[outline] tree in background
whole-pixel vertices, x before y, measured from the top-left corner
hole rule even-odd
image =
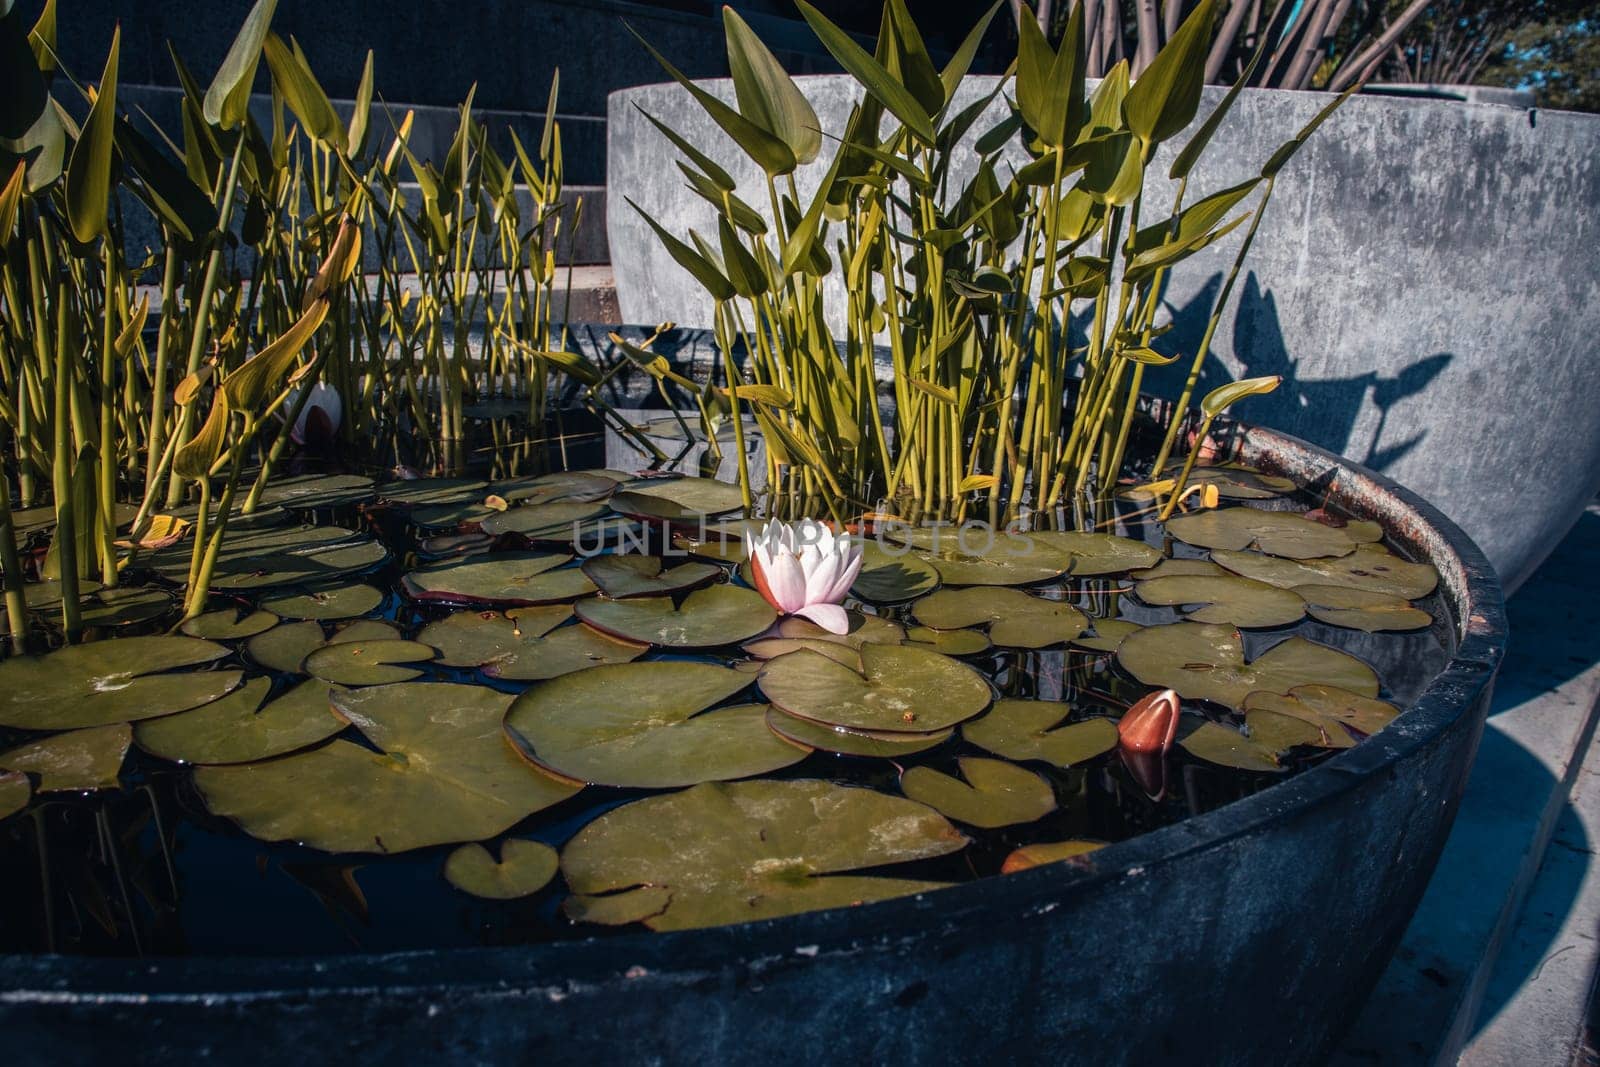
[[[1544,17],[1526,20],[1507,34],[1505,48],[1483,68],[1481,79],[1486,84],[1533,88],[1540,106],[1555,109],[1600,112],[1600,3],[1590,0],[1566,5],[1566,10],[1545,13]]]

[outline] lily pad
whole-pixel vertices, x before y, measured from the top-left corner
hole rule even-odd
[[[901,788],[907,797],[926,804],[957,822],[988,829],[1034,822],[1057,809],[1054,792],[1049,783],[1037,774],[1005,761],[975,757],[963,757],[957,763],[966,782],[925,766],[912,767],[901,776]]]
[[[610,507],[621,514],[647,521],[665,521],[677,525],[695,525],[706,519],[742,509],[743,495],[739,485],[707,478],[683,478],[635,481],[610,497]]]
[[[147,622],[161,617],[172,611],[176,603],[172,593],[161,589],[120,586],[113,588],[103,588],[82,599],[80,610],[80,620],[85,627],[118,627]]]
[[[933,565],[908,550],[898,553],[889,551],[875,539],[863,539],[863,565],[850,591],[858,599],[876,603],[897,603],[916,599],[934,591],[940,584],[939,572]]]
[[[451,504],[481,499],[488,492],[488,483],[480,480],[468,479],[421,478],[419,479],[390,481],[377,486],[374,491],[377,499],[385,503],[406,506]]]
[[[1201,605],[1186,616],[1195,622],[1228,624],[1244,628],[1276,627],[1292,624],[1304,617],[1307,605],[1296,593],[1250,579],[1232,575],[1162,577],[1139,583],[1136,590],[1138,597],[1147,604],[1163,606]]]
[[[697,587],[720,577],[723,573],[722,568],[714,564],[701,562],[686,562],[665,570],[663,561],[660,557],[637,555],[609,554],[590,558],[582,564],[582,570],[606,597],[613,599],[669,595]]]
[[[406,682],[333,694],[334,709],[360,731],[377,751],[340,739],[304,752],[256,763],[197,767],[193,779],[212,812],[236,821],[247,833],[266,841],[293,840],[324,851],[389,853],[496,836],[535,812],[573,796],[581,786],[554,777],[527,764],[506,744],[501,722],[513,696],[480,686],[444,683]]]
[[[1355,550],[1357,542],[1342,530],[1311,521],[1291,512],[1269,511],[1242,506],[1202,511],[1172,518],[1166,525],[1167,532],[1177,539],[1198,547],[1235,551],[1255,547],[1267,555],[1292,559],[1307,559],[1346,556]]]
[[[298,591],[267,597],[260,602],[260,607],[282,618],[295,619],[340,620],[364,615],[378,607],[383,601],[383,591],[369,584],[350,582],[340,582],[311,587]]]
[[[419,670],[399,665],[432,661],[435,655],[434,648],[416,641],[388,639],[373,640],[350,640],[327,643],[307,655],[302,664],[302,671],[326,682],[346,686],[373,686],[408,681],[421,676]]]
[[[346,724],[330,710],[330,685],[318,679],[306,680],[270,702],[271,679],[264,677],[253,679],[226,697],[187,712],[139,723],[135,729],[135,739],[142,750],[179,763],[216,764],[243,763],[270,758],[320,742],[342,731]]]
[[[526,606],[574,600],[592,594],[597,588],[578,568],[561,568],[574,557],[565,553],[511,552],[469,557],[432,565],[409,572],[401,580],[406,594],[415,600],[506,606]]]
[[[464,530],[482,533],[481,524],[486,520],[500,514],[500,510],[486,505],[476,500],[468,500],[452,503],[420,505],[412,508],[406,514],[407,521],[423,535],[433,534],[446,531],[457,532]]]
[[[289,674],[304,674],[302,666],[307,656],[326,644],[351,641],[378,641],[399,639],[399,631],[391,624],[377,620],[358,620],[337,631],[330,637],[325,634],[320,624],[314,619],[280,625],[251,638],[245,645],[245,652],[251,660],[266,669]]]
[[[1370,697],[1378,695],[1378,679],[1371,667],[1351,655],[1295,636],[1273,646],[1249,664],[1245,663],[1242,637],[1232,626],[1184,622],[1146,628],[1125,638],[1117,652],[1118,662],[1142,684],[1173,689],[1187,699],[1208,700],[1237,710],[1249,694],[1258,690],[1283,693],[1304,684],[1328,684]]]
[[[384,545],[355,531],[333,526],[272,525],[236,530],[231,525],[221,547],[213,575],[212,590],[218,592],[280,588],[330,580],[373,569],[389,557]],[[164,577],[179,583],[187,581],[192,545],[186,540],[168,548],[157,550],[145,558],[147,563]]]
[[[968,530],[964,538],[959,530],[941,529],[918,529],[895,535],[898,540],[914,548],[916,557],[931,565],[944,584],[964,586],[1011,586],[1037,583],[1060,577],[1073,567],[1074,556],[1055,550],[1042,543],[1022,540],[1022,535],[1008,535],[1005,531]]]
[[[1340,729],[1353,730],[1362,735],[1374,734],[1386,727],[1400,712],[1393,704],[1337,688],[1323,685],[1296,686],[1286,694],[1256,692],[1249,695],[1244,702],[1245,712],[1270,711],[1298,718],[1322,728],[1331,734]]]
[[[371,501],[374,497],[374,481],[368,477],[352,474],[307,474],[274,478],[267,483],[259,499],[259,506],[273,506],[301,510],[341,507]]]
[[[567,912],[594,921],[641,921],[655,930],[703,928],[886,899],[941,888],[941,883],[840,873],[945,855],[965,847],[968,839],[934,810],[909,800],[820,780],[706,783],[678,793],[643,799],[606,813],[579,832],[562,851],[561,868],[574,895]]]
[[[767,660],[801,649],[808,649],[853,668],[859,663],[858,650],[865,644],[884,644],[895,645],[903,643],[906,633],[900,625],[882,617],[850,611],[847,615],[849,629],[843,634],[834,634],[806,619],[791,616],[779,620],[773,635],[745,643],[742,647],[746,653],[758,659]]]
[[[494,539],[480,533],[447,534],[425,538],[418,543],[417,554],[420,560],[431,561],[489,552],[494,547]]]
[[[1090,622],[1081,611],[1064,601],[1045,599],[1015,589],[980,586],[960,589],[943,589],[918,602],[913,609],[914,616],[921,623],[944,631],[990,623],[989,638],[994,644],[1004,647],[1035,649],[1068,642],[1079,636]]]
[[[1104,847],[1106,843],[1086,840],[1069,840],[1058,842],[1037,843],[1018,848],[1008,855],[1001,868],[1001,874],[1010,874],[1048,864],[1073,860]]]
[[[1239,464],[1221,464],[1213,466],[1195,466],[1190,472],[1186,485],[1215,485],[1221,497],[1229,499],[1267,499],[1282,496],[1293,491],[1295,487],[1293,480],[1282,476],[1270,475]],[[1163,474],[1167,477],[1175,477],[1181,470],[1182,462],[1170,465]]]
[[[240,671],[207,671],[167,674],[159,672],[209,663],[230,654],[224,645],[183,636],[140,636],[66,647],[42,657],[13,657],[0,664],[0,725],[35,730],[63,730],[145,719],[182,711],[214,700],[235,688],[243,677]]]
[[[962,727],[962,735],[965,740],[995,754],[1014,761],[1040,760],[1061,768],[1079,765],[1110,751],[1118,745],[1117,727],[1109,718],[1097,717],[1061,726],[1072,710],[1069,705],[1052,701],[1004,699],[997,702],[987,715]]]
[[[1431,593],[1437,585],[1438,571],[1430,565],[1406,561],[1379,544],[1362,543],[1347,555],[1339,558],[1298,561],[1279,559],[1257,553],[1220,550],[1211,553],[1215,561],[1234,573],[1283,588],[1292,588],[1308,585],[1336,586],[1386,594],[1410,600],[1418,599]]]
[[[529,689],[515,700],[506,718],[506,734],[526,757],[559,774],[594,784],[628,788],[671,788],[769,773],[802,760],[812,750],[777,736],[766,726],[766,706],[755,704],[704,710],[748,686],[749,677],[713,664],[674,661],[608,665],[570,674]]]
[[[575,528],[587,521],[608,513],[603,503],[572,501],[554,502],[529,504],[498,512],[481,520],[477,525],[483,533],[497,537],[507,534],[517,534],[531,541],[547,540],[570,545],[576,538]]]
[[[1369,632],[1406,631],[1426,628],[1434,622],[1429,612],[1412,606],[1407,600],[1380,592],[1346,587],[1313,585],[1294,587],[1293,592],[1305,600],[1309,614],[1325,623]]]
[[[618,486],[618,480],[605,473],[598,471],[572,471],[552,473],[495,484],[489,492],[510,503],[532,504],[550,502],[589,502],[605,500]]]
[[[987,635],[978,630],[969,629],[937,630],[930,627],[915,627],[906,631],[906,643],[928,646],[936,652],[949,656],[963,656],[979,654],[988,650],[993,646]]]
[[[922,752],[942,744],[954,734],[954,727],[926,734],[874,732],[851,730],[841,727],[830,726],[789,715],[773,707],[767,714],[767,725],[772,731],[789,740],[812,748],[844,755],[896,759]]]
[[[699,558],[738,565],[748,560],[747,546],[750,540],[758,536],[761,525],[743,517],[710,522],[690,533],[674,533],[672,540],[674,548]]]
[[[451,853],[444,864],[444,877],[455,887],[477,897],[496,900],[517,899],[531,895],[543,888],[553,879],[559,868],[559,853],[553,848],[540,842],[511,838],[502,842],[498,863],[483,845],[475,843],[460,846]]]
[[[1281,757],[1297,745],[1319,745],[1324,735],[1314,724],[1271,712],[1257,712],[1253,718],[1253,729],[1247,733],[1223,724],[1207,722],[1178,742],[1184,749],[1197,758],[1214,764],[1247,771],[1274,773],[1283,770]]]
[[[1091,632],[1074,639],[1071,643],[1076,648],[1109,653],[1114,652],[1128,635],[1142,629],[1142,626],[1127,620],[1091,618]]]
[[[132,727],[125,722],[60,733],[0,753],[0,770],[24,772],[38,777],[37,792],[87,792],[120,788],[119,773],[132,738]]]
[[[1137,581],[1146,581],[1170,577],[1204,577],[1221,576],[1229,573],[1219,565],[1208,560],[1198,559],[1171,558],[1162,560],[1153,567],[1131,571],[1129,576]]]
[[[770,660],[759,676],[759,686],[768,700],[790,714],[824,724],[875,732],[927,733],[947,728],[978,715],[990,704],[991,692],[983,676],[962,662],[916,646],[866,644],[859,651],[859,670],[804,649]]]
[[[1035,547],[1071,557],[1070,574],[1079,577],[1098,576],[1121,573],[1132,569],[1150,567],[1163,557],[1160,550],[1143,542],[1107,533],[1071,531],[1033,531],[1024,535]]]
[[[278,616],[266,611],[247,612],[244,608],[227,607],[186,620],[181,627],[182,632],[191,637],[212,640],[234,640],[248,638],[272,628],[279,622]]]
[[[21,772],[0,772],[0,821],[25,809],[32,798],[32,788],[28,776]]]
[[[643,597],[626,600],[589,599],[576,605],[577,616],[586,624],[624,640],[642,642],[669,648],[708,648],[741,642],[769,628],[777,614],[761,596],[753,591],[725,583],[693,591],[676,607],[671,597]]]
[[[549,605],[511,610],[505,614],[491,611],[462,611],[429,624],[416,636],[418,641],[439,650],[435,661],[448,666],[481,668],[489,676],[507,680],[528,681],[552,678],[588,667],[632,661],[650,649],[648,645],[615,639],[584,625],[561,626],[573,617],[570,605]]]

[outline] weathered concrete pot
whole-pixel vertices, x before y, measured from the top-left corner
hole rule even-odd
[[[1357,515],[1380,519],[1406,550],[1438,567],[1453,657],[1397,722],[1371,740],[1260,794],[1085,857],[913,898],[707,931],[617,936],[516,948],[300,959],[220,958],[120,961],[57,957],[0,957],[0,1030],[15,1062],[81,1062],[109,1050],[138,1062],[167,1063],[202,1051],[230,1064],[297,1062],[310,1048],[327,1060],[353,1053],[375,1062],[486,1063],[1033,1062],[1136,1065],[1173,1061],[1279,1064],[1317,1062],[1360,1006],[1412,915],[1445,840],[1477,745],[1506,634],[1500,590],[1487,560],[1455,525],[1411,492],[1319,449],[1273,431],[1241,428],[1227,437],[1246,461],[1293,476]],[[687,330],[658,347],[687,370],[710,367],[706,335]],[[627,380],[613,383],[620,401],[633,391]]]
[[[1594,416],[1600,376],[1594,341],[1600,330],[1600,156],[1600,117],[1448,100],[1357,96],[1332,117],[1283,172],[1234,299],[1218,331],[1203,390],[1233,378],[1280,373],[1286,381],[1275,396],[1251,401],[1247,416],[1361,461],[1421,493],[1467,530],[1485,550],[1510,590],[1525,580],[1600,489],[1600,420]],[[708,231],[712,209],[687,189],[671,162],[676,150],[638,111],[639,106],[680,131],[728,168],[754,206],[767,203],[760,173],[676,84],[612,93],[608,129],[608,232],[623,321],[710,325],[710,303],[623,198],[630,197],[671,232]],[[1197,196],[1245,180],[1329,99],[1323,93],[1245,90],[1200,164],[1193,185]],[[1193,352],[1237,243],[1226,240],[1180,267],[1166,295],[1177,328],[1164,340],[1172,351]],[[844,76],[800,78],[826,132],[840,135],[857,90]],[[1150,170],[1149,203],[1171,204],[1173,189],[1164,176],[1183,135],[1168,143]],[[972,77],[961,88],[957,107],[993,89],[993,79]],[[969,151],[955,161],[952,189],[967,181],[977,161]],[[801,193],[808,197],[826,164],[799,173]],[[731,102],[731,82],[707,80],[706,87]],[[981,134],[1002,114],[998,103],[973,128]],[[1207,109],[1223,90],[1209,88]]]

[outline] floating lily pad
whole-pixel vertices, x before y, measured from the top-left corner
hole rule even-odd
[[[1043,865],[1076,859],[1104,847],[1106,843],[1086,840],[1069,840],[1059,842],[1037,843],[1018,848],[1008,855],[1001,868],[1001,874],[1009,874]]]
[[[1338,729],[1347,728],[1363,735],[1370,735],[1384,729],[1400,712],[1393,704],[1337,688],[1323,685],[1306,685],[1293,688],[1286,694],[1263,692],[1251,693],[1244,701],[1245,712],[1270,711],[1302,719],[1332,734]]]
[[[643,520],[665,521],[679,525],[693,525],[712,517],[739,510],[743,507],[742,491],[738,485],[711,479],[687,477],[674,479],[635,481],[612,495],[609,502],[612,509],[624,515]]]
[[[847,611],[848,628],[845,634],[835,634],[804,618],[789,616],[778,621],[776,635],[783,639],[824,641],[858,649],[867,644],[893,645],[902,643],[905,637],[905,629],[890,619],[857,611]]]
[[[512,696],[481,686],[409,681],[334,694],[334,708],[379,750],[338,739],[308,751],[261,762],[196,768],[194,780],[211,811],[234,820],[249,834],[266,841],[292,840],[329,852],[393,852],[494,837],[533,813],[573,796],[580,787],[528,765],[506,743],[501,723]]]
[[[1317,585],[1360,589],[1412,600],[1427,596],[1437,585],[1438,571],[1430,565],[1406,561],[1381,545],[1363,543],[1341,558],[1298,561],[1278,559],[1258,553],[1221,550],[1213,551],[1211,558],[1232,572],[1282,588]]]
[[[314,619],[280,625],[253,637],[245,644],[245,651],[251,660],[269,670],[291,674],[305,673],[301,667],[307,657],[325,644],[352,641],[368,642],[400,639],[399,631],[389,623],[376,620],[359,620],[346,626],[329,637],[325,635],[321,625]]]
[[[1035,649],[1068,642],[1080,635],[1090,622],[1083,613],[1068,603],[1034,596],[1016,589],[981,587],[941,590],[916,603],[912,613],[919,622],[937,629],[950,630],[990,623],[989,638],[994,644],[1004,647]]]
[[[757,592],[723,583],[691,592],[677,607],[671,597],[644,597],[626,600],[589,599],[578,604],[575,611],[583,622],[621,639],[672,648],[708,648],[741,642],[769,628],[777,614]]]
[[[32,790],[29,778],[23,772],[0,772],[0,821],[25,809],[31,800]]]
[[[861,541],[864,562],[850,591],[857,598],[875,603],[897,603],[915,599],[933,592],[940,584],[939,572],[933,565],[908,550],[896,553],[887,549],[876,540],[865,539]]]
[[[1213,466],[1194,466],[1188,477],[1186,485],[1215,485],[1220,496],[1229,499],[1269,499],[1293,492],[1295,485],[1292,479],[1275,475],[1269,475],[1240,464],[1222,464]],[[1181,470],[1182,462],[1170,465],[1163,474],[1167,477],[1175,477]]]
[[[1165,606],[1200,605],[1186,616],[1195,622],[1227,624],[1245,628],[1277,627],[1292,624],[1305,616],[1306,604],[1296,593],[1250,579],[1227,574],[1216,576],[1177,576],[1156,578],[1139,584],[1135,592],[1147,604]]]
[[[664,570],[664,560],[653,556],[610,554],[590,558],[583,563],[582,570],[606,597],[613,599],[669,595],[699,586],[718,578],[723,574],[722,568],[712,563],[686,562]]]
[[[293,619],[341,620],[367,614],[382,604],[383,592],[374,586],[353,582],[342,582],[310,587],[302,590],[264,598],[260,603],[261,607],[282,618]]]
[[[1072,710],[1069,705],[1052,701],[1004,699],[997,702],[987,715],[962,727],[962,735],[965,740],[995,754],[1014,761],[1040,760],[1062,768],[1080,765],[1115,748],[1119,742],[1117,728],[1110,719],[1096,717],[1061,726]]]
[[[488,484],[482,480],[466,479],[423,478],[410,480],[400,480],[383,483],[375,488],[375,495],[382,502],[404,506],[419,506],[449,504],[480,500],[488,492]]]
[[[513,481],[496,483],[489,492],[510,503],[521,502],[527,504],[562,501],[583,502],[602,501],[611,495],[619,485],[617,479],[599,471],[573,471],[552,473]]]
[[[498,512],[481,520],[477,525],[483,533],[496,537],[514,533],[533,541],[547,540],[571,544],[576,538],[575,528],[586,521],[606,514],[608,508],[601,503],[566,501],[522,505]]]
[[[595,593],[595,585],[577,568],[561,568],[573,558],[567,553],[512,552],[470,557],[432,565],[412,571],[401,578],[404,591],[413,599],[438,602],[508,606],[526,606],[574,600]]]
[[[1119,663],[1145,685],[1174,689],[1184,698],[1208,700],[1237,710],[1250,693],[1260,690],[1285,694],[1298,685],[1327,683],[1371,698],[1378,693],[1377,676],[1368,665],[1346,653],[1294,636],[1278,644],[1249,663],[1245,663],[1242,637],[1230,626],[1186,622],[1146,628],[1125,638],[1117,652]]]
[[[389,557],[384,545],[352,530],[331,526],[271,525],[261,528],[235,530],[231,522],[213,571],[212,590],[218,592],[277,588],[328,581],[376,567]],[[192,545],[186,540],[169,548],[158,550],[146,557],[146,562],[166,578],[181,583],[187,581]]]
[[[759,686],[767,699],[788,713],[820,723],[867,731],[927,733],[953,726],[984,711],[992,697],[987,683],[980,674],[962,662],[916,646],[867,644],[859,649],[860,667],[856,669],[809,650],[796,651],[769,661],[759,676]]]
[[[474,500],[451,503],[421,505],[411,508],[405,518],[423,535],[447,531],[463,530],[481,532],[481,523],[499,514],[500,510]]]
[[[943,583],[951,585],[1013,586],[1036,583],[1058,578],[1073,567],[1074,557],[1042,543],[1022,540],[1022,535],[1008,535],[1005,531],[968,530],[964,539],[956,529],[918,529],[895,535],[899,541],[914,547],[916,556],[933,567]]]
[[[928,805],[955,821],[990,829],[1036,821],[1056,809],[1055,796],[1050,784],[1037,774],[1005,761],[975,757],[963,757],[957,763],[966,782],[925,766],[911,767],[901,776],[901,788],[907,797]]]
[[[1071,559],[1069,574],[1081,577],[1108,575],[1151,566],[1162,558],[1159,548],[1132,539],[1111,534],[1074,531],[1033,531],[1024,535],[1035,548],[1065,555]]]
[[[1426,628],[1434,622],[1428,612],[1412,606],[1407,600],[1380,592],[1346,587],[1313,585],[1294,587],[1293,592],[1305,600],[1309,614],[1325,623],[1369,632],[1406,631]]]
[[[210,640],[234,640],[248,638],[272,628],[279,622],[278,616],[266,611],[247,612],[244,608],[227,607],[186,620],[181,627],[181,631],[188,636]]]
[[[1137,581],[1148,581],[1160,578],[1175,577],[1205,577],[1226,575],[1227,571],[1219,565],[1208,560],[1171,558],[1162,560],[1153,567],[1131,571],[1129,576]]]
[[[1144,628],[1128,620],[1091,618],[1091,630],[1089,634],[1079,636],[1071,642],[1074,647],[1094,651],[1110,653],[1115,651],[1126,636]]]
[[[243,677],[239,671],[208,671],[168,674],[158,672],[209,663],[230,654],[226,646],[185,636],[140,636],[70,646],[41,657],[13,657],[0,664],[0,725],[35,730],[62,730],[138,720],[174,713],[212,701],[235,688]]]
[[[964,847],[968,840],[936,811],[909,800],[820,780],[705,783],[677,793],[643,799],[606,813],[581,830],[562,851],[561,869],[574,894],[567,914],[593,921],[641,921],[655,930],[703,928],[886,899],[941,888],[941,883],[839,873],[947,855]]]
[[[771,660],[796,651],[808,650],[853,669],[859,665],[860,659],[857,650],[846,645],[814,639],[765,638],[745,643],[741,649],[758,661]]]
[[[430,561],[483,553],[491,550],[494,545],[494,539],[480,533],[447,534],[425,538],[418,543],[417,558],[426,561]]]
[[[438,650],[437,662],[449,666],[482,668],[487,675],[507,680],[531,681],[552,678],[588,667],[633,661],[649,649],[649,645],[618,640],[584,625],[561,626],[573,617],[570,605],[549,605],[513,610],[505,614],[491,611],[462,611],[429,624],[417,635],[417,640]]]
[[[120,788],[119,773],[132,738],[132,728],[126,722],[60,733],[0,753],[0,769],[31,774],[38,777],[37,792],[87,792]]]
[[[710,522],[690,533],[674,533],[672,540],[675,548],[699,558],[740,565],[748,560],[747,546],[750,540],[758,536],[761,528],[759,524],[745,518],[736,518]]]
[[[265,759],[300,749],[334,736],[346,726],[330,709],[330,684],[315,678],[303,682],[269,702],[270,678],[255,678],[230,694],[203,707],[137,724],[134,737],[141,749],[175,762],[201,764],[233,764]]]
[[[353,474],[307,474],[274,478],[267,483],[259,499],[259,505],[280,507],[301,510],[341,507],[371,501],[374,497],[374,483],[371,478]]]
[[[922,752],[942,744],[954,734],[954,727],[926,734],[859,731],[821,724],[793,716],[773,707],[767,714],[767,727],[783,737],[811,748],[845,755],[896,759]]]
[[[988,636],[981,631],[969,629],[937,630],[930,627],[915,627],[906,631],[906,643],[924,645],[939,653],[949,656],[963,656],[979,654],[990,649],[993,645]]]
[[[1241,506],[1208,510],[1175,517],[1167,522],[1166,529],[1173,537],[1198,547],[1235,551],[1255,547],[1267,555],[1292,559],[1306,559],[1346,556],[1355,550],[1356,541],[1343,531],[1304,518],[1297,514]]]
[[[1241,770],[1272,773],[1284,770],[1281,757],[1296,746],[1323,746],[1324,734],[1316,725],[1297,718],[1261,710],[1247,717],[1248,727],[1245,732],[1222,724],[1207,722],[1178,742],[1191,755],[1204,761]]]
[[[436,653],[432,647],[415,641],[388,639],[374,640],[349,640],[327,643],[307,655],[302,663],[301,670],[328,683],[346,686],[372,686],[409,681],[421,675],[419,671],[401,664],[430,662]]]
[[[120,586],[113,588],[103,588],[83,599],[80,608],[80,620],[85,627],[118,627],[148,622],[168,614],[175,607],[176,601],[171,593],[161,589]]]
[[[506,733],[527,758],[562,775],[595,784],[629,788],[670,788],[768,773],[796,763],[811,751],[776,735],[766,727],[766,706],[755,704],[704,710],[748,686],[749,677],[713,664],[673,661],[606,665],[573,673],[531,688],[517,698],[506,718]]]
[[[460,846],[451,853],[444,864],[444,877],[455,887],[472,895],[487,899],[506,900],[522,898],[539,891],[553,879],[559,868],[559,855],[554,848],[539,842],[510,838],[502,842],[498,863],[484,846],[474,843]]]

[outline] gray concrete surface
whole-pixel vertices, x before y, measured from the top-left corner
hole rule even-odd
[[[1579,1023],[1588,985],[1600,874],[1588,874],[1593,793],[1592,747],[1600,704],[1600,507],[1592,507],[1508,606],[1511,639],[1475,764],[1452,832],[1429,888],[1387,971],[1332,1061],[1337,1067],[1447,1065],[1474,1048],[1473,1067],[1504,1064],[1531,1067],[1568,1062],[1552,1051],[1534,1058],[1497,1058],[1541,1029],[1545,1022],[1514,1023],[1544,1009],[1524,998],[1565,1001]],[[1547,877],[1549,856],[1566,862],[1563,871]],[[1547,1051],[1576,1032],[1547,1034]],[[1551,959],[1568,942],[1577,947]]]
[[[1526,579],[1600,488],[1600,424],[1593,400],[1600,381],[1594,338],[1600,334],[1600,117],[1433,100],[1354,97],[1284,170],[1235,299],[1219,330],[1203,389],[1237,377],[1280,374],[1285,386],[1240,408],[1239,416],[1290,431],[1382,471],[1439,504],[1484,547],[1510,589]],[[608,229],[622,315],[631,322],[710,323],[710,304],[627,204],[628,196],[674,233],[708,226],[714,217],[670,165],[673,148],[635,109],[636,103],[685,133],[730,169],[753,205],[767,202],[760,174],[679,87],[657,85],[612,94],[608,122]],[[1328,100],[1324,94],[1249,89],[1219,131],[1192,182],[1196,197],[1245,179]],[[1236,246],[1226,239],[1185,264],[1165,295],[1178,328],[1161,340],[1171,350],[1193,350]],[[843,77],[800,78],[826,132],[841,133],[855,91]],[[1169,204],[1168,148],[1151,168],[1150,203]],[[796,176],[803,196],[815,187],[826,164],[820,161]],[[988,91],[993,81],[969,77],[956,106]],[[976,164],[970,151],[956,160],[954,183],[965,181]],[[731,83],[713,80],[707,87],[731,101]]]

